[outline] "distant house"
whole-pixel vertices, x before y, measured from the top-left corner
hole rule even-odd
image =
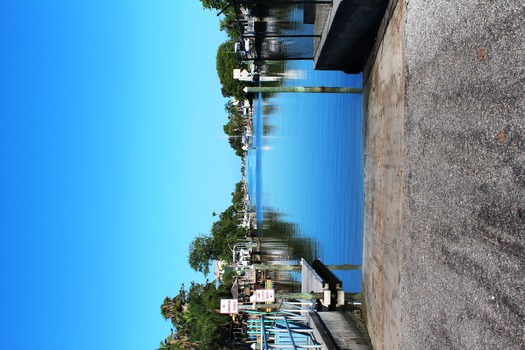
[[[213,268],[214,274],[214,278],[219,281],[222,280],[222,277],[225,271],[226,262],[221,260],[214,260],[213,264],[214,266],[214,270]]]

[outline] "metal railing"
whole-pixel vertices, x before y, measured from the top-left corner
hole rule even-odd
[[[260,349],[264,350],[275,349],[290,349],[294,350],[307,349],[321,349],[322,345],[315,338],[313,334],[314,330],[308,325],[307,313],[313,309],[313,305],[311,301],[308,302],[282,302],[277,312],[273,314],[261,315],[259,320],[260,342]]]
[[[291,349],[295,350],[304,349],[321,349],[321,344],[316,341],[313,335],[314,330],[304,323],[300,321],[292,321],[288,320],[288,316],[261,316],[261,347],[263,350],[276,349]],[[273,320],[272,325],[268,327],[265,323],[266,319]]]

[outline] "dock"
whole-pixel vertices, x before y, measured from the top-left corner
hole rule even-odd
[[[353,312],[335,309],[335,303],[341,302],[341,294],[345,295],[341,288],[340,293],[336,294],[336,302],[330,295],[324,303],[329,300],[334,303],[334,311],[310,311],[308,314],[308,324],[312,327],[314,336],[322,345],[321,350],[327,350],[339,349],[342,350],[368,350],[372,349],[370,339],[366,330],[364,323],[359,320]],[[338,283],[340,288],[342,286],[341,282],[337,278],[320,260],[315,260],[311,265],[303,259],[301,259],[302,273],[301,293],[319,292],[330,293],[329,285]],[[329,305],[325,305],[325,309],[330,310]]]
[[[330,6],[320,4],[316,5],[315,16],[314,33],[321,35],[320,40],[316,40],[314,47],[314,66],[316,70],[338,70],[354,74],[362,72],[374,44],[374,39],[388,4],[389,0],[334,0]]]
[[[302,278],[301,287],[301,293],[308,293],[312,292],[316,293],[323,292],[323,287],[324,287],[322,278],[319,276],[306,260],[301,259],[301,274]]]

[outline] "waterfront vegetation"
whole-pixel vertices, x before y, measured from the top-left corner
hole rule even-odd
[[[163,317],[171,322],[173,326],[172,331],[160,344],[159,349],[171,350],[180,349],[209,349],[214,350],[229,349],[228,343],[231,320],[229,315],[219,314],[220,298],[229,298],[232,281],[232,274],[225,274],[223,283],[218,284],[207,281],[203,284],[191,282],[190,288],[186,289],[184,283],[174,298],[166,297],[160,308]]]
[[[244,129],[246,122],[244,118],[240,114],[238,108],[234,105],[231,99],[225,106],[225,110],[228,116],[228,121],[223,127],[223,131],[228,137],[230,145],[235,152],[235,154],[241,157],[244,156],[244,152],[245,152],[242,148],[242,138],[244,134]]]
[[[213,223],[210,234],[200,234],[191,242],[189,250],[189,265],[195,270],[202,273],[207,276],[210,272],[209,268],[213,260],[232,262],[231,247],[240,239],[244,238],[246,231],[239,226],[238,221],[238,214],[232,205],[219,215],[219,220]]]
[[[220,299],[230,299],[235,272],[231,271],[223,274],[221,281],[207,280],[203,284],[192,282],[188,290],[183,283],[176,297],[165,297],[160,307],[162,317],[173,325],[171,332],[159,345],[159,349],[171,350],[180,349],[199,349],[220,350],[233,348],[231,340],[232,317],[219,313]],[[219,29],[227,33],[228,39],[217,48],[216,67],[221,86],[221,95],[231,98],[226,104],[224,109],[228,120],[223,129],[235,154],[244,159],[246,150],[242,146],[242,140],[248,120],[239,112],[239,102],[243,103],[249,97],[243,90],[249,83],[233,79],[232,71],[236,68],[249,68],[242,64],[239,54],[235,52],[234,45],[240,36],[234,7],[225,0],[200,0],[204,9],[220,11],[222,18],[219,24]],[[231,205],[219,214],[211,213],[219,219],[213,223],[208,234],[198,233],[190,244],[189,249],[188,262],[191,268],[208,276],[213,261],[221,261],[227,264],[232,264],[232,248],[237,241],[251,234],[249,227],[243,227],[240,223],[249,207],[245,201],[246,185],[244,179],[236,184],[232,194]],[[277,213],[269,214],[269,221],[264,225],[285,237],[295,237],[293,224],[285,222]],[[284,69],[282,63],[268,69],[278,69],[281,73]],[[304,246],[304,242],[298,245]]]
[[[245,194],[244,188],[242,182],[236,184],[235,190],[232,194],[232,204],[220,214],[213,213],[212,216],[218,216],[219,219],[213,223],[209,234],[200,234],[196,236],[190,244],[188,261],[191,268],[207,276],[210,271],[209,269],[212,262],[216,260],[231,262],[232,258],[231,249],[238,240],[244,238],[248,232],[239,225],[240,218],[243,212],[236,209],[240,207],[242,199]]]
[[[222,350],[239,348],[239,344],[232,346],[231,328],[239,325],[230,316],[219,313],[220,299],[232,299],[231,289],[236,275],[235,270],[226,270],[220,281],[207,281],[203,284],[191,282],[189,290],[182,284],[178,294],[173,297],[166,297],[160,306],[160,314],[173,325],[171,333],[160,343],[159,349],[169,350],[184,349],[199,349]],[[288,221],[279,213],[271,211],[266,214],[263,225],[269,239],[274,240],[278,239],[284,241],[289,248],[288,252],[282,251],[276,255],[270,254],[266,256],[267,261],[279,261],[283,259],[289,261],[298,260],[301,256],[312,261],[315,256],[315,242],[302,238],[298,238],[296,225]],[[216,247],[221,247],[215,250],[212,244],[207,248],[223,258],[229,265],[232,261],[232,256],[229,244],[218,238]],[[290,273],[290,278],[279,281],[282,291],[289,292],[295,292],[294,283]],[[210,255],[204,255],[194,269],[206,273],[204,266],[209,268],[211,260]],[[200,237],[204,236],[208,242],[213,242],[213,236],[209,235],[199,235],[192,244],[200,240]],[[232,198],[237,194],[242,191],[234,191]],[[288,272],[281,272],[282,276]]]
[[[233,78],[233,69],[241,68],[242,69],[247,67],[240,63],[237,55],[234,51],[234,47],[235,39],[229,39],[218,47],[216,59],[216,67],[219,80],[222,86],[221,92],[224,97],[233,97],[240,101],[244,100],[247,96],[243,90],[247,85],[247,84],[239,80]]]
[[[166,297],[160,307],[161,315],[173,325],[172,331],[160,344],[159,349],[171,350],[180,349],[203,349],[218,350],[231,348],[228,344],[230,333],[231,318],[218,312],[220,299],[231,298],[231,289],[233,282],[233,273],[225,273],[221,281],[207,281],[203,284],[192,282],[188,290],[182,285],[176,297]],[[190,243],[188,262],[191,267],[207,276],[210,271],[210,266],[213,260],[220,260],[228,263],[232,261],[231,248],[235,242],[246,235],[246,230],[239,227],[239,217],[240,213],[237,209],[245,195],[244,187],[242,182],[238,182],[232,194],[232,204],[220,214],[211,213],[219,219],[213,223],[209,234],[200,234]]]

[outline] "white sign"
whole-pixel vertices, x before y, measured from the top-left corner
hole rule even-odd
[[[221,299],[220,308],[220,313],[223,314],[237,314],[238,312],[238,300],[236,299]]]
[[[255,294],[256,296],[256,301],[259,302],[274,302],[275,300],[275,294],[273,289],[258,289]]]

